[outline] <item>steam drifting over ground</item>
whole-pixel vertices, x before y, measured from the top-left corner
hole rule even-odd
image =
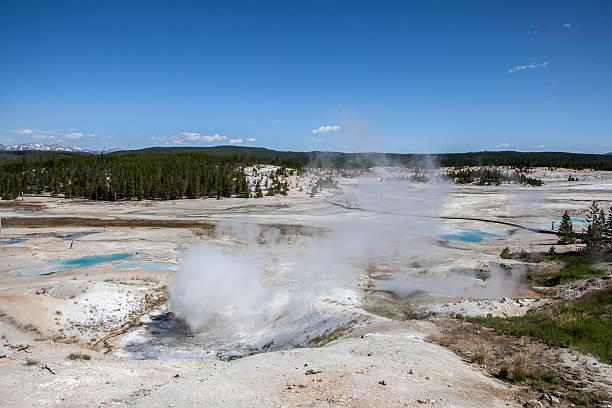
[[[466,278],[439,268],[441,248],[437,238],[442,228],[435,218],[439,215],[451,185],[434,177],[428,169],[420,170],[420,178],[426,178],[430,182],[413,182],[414,178],[390,168],[341,179],[337,188],[330,192],[329,200],[348,208],[329,221],[327,232],[310,236],[281,236],[279,232],[254,223],[226,222],[217,226],[217,241],[197,243],[187,252],[170,292],[169,311],[187,326],[182,329],[191,335],[202,354],[228,358],[269,350],[316,344],[335,330],[366,323],[374,317],[360,307],[365,293],[375,290],[387,291],[402,299],[423,292],[445,297],[472,296],[484,297],[503,296],[518,281],[516,276],[493,268],[487,280]],[[182,357],[184,353],[176,353],[178,344],[185,341],[175,335],[156,335],[146,341],[136,341],[144,333],[137,333],[129,340],[132,356],[146,357],[165,356]],[[155,352],[138,344],[158,345]],[[184,352],[190,355],[197,352],[191,344],[191,352],[184,346]],[[179,322],[171,325],[177,331]],[[160,320],[167,323],[169,315]]]

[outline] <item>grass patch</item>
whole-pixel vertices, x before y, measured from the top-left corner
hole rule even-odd
[[[530,274],[526,276],[540,285],[550,287],[569,282],[605,275],[605,272],[591,266],[598,261],[610,260],[610,256],[605,256],[599,255],[598,257],[590,256],[574,251],[561,254],[555,252],[553,247],[547,252],[526,252],[522,250],[518,253],[511,253],[506,246],[499,255],[504,259],[517,259],[525,262],[536,263],[547,261],[552,261],[564,264],[564,268],[558,272],[539,275],[537,274]]]
[[[515,336],[530,336],[553,346],[574,348],[584,353],[591,354],[608,364],[612,363],[612,287],[587,294],[576,300],[566,304],[552,307],[522,316],[507,318],[491,317],[487,318],[479,317],[471,318],[463,317],[465,320],[491,327],[499,332]]]
[[[67,357],[68,359],[73,360],[90,360],[91,358],[91,356],[87,354],[81,353],[70,353]]]
[[[27,366],[31,366],[35,365],[39,363],[39,361],[28,357],[26,359],[25,365]]]
[[[345,326],[341,326],[330,332],[328,328],[326,331],[321,334],[311,339],[314,344],[313,348],[314,347],[321,347],[341,337],[346,331],[351,328]]]
[[[563,269],[556,273],[552,273],[535,276],[530,276],[534,281],[542,285],[550,287],[565,283],[604,275],[603,271],[597,269],[586,263],[576,262],[577,263],[567,264]]]
[[[480,364],[480,365],[484,364],[486,357],[483,351],[482,350],[478,350],[472,355],[471,362],[473,363]]]
[[[512,378],[514,382],[524,382],[527,376],[527,373],[525,369],[523,361],[519,359],[517,359],[514,363],[512,373]]]
[[[395,304],[395,303],[367,303],[362,306],[365,311],[375,315],[395,320],[410,320],[423,318],[421,313],[417,312],[412,304],[408,303]]]

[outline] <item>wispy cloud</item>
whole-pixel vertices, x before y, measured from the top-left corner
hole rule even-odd
[[[546,145],[540,144],[538,145],[533,146],[533,148],[539,149],[543,149],[545,146]]]
[[[282,119],[276,119],[272,120],[274,123],[282,123],[285,121]]]
[[[218,142],[223,141],[229,138],[226,136],[222,136],[216,133],[212,136],[208,135],[203,135],[199,133],[193,132],[181,132],[180,135],[184,136],[186,141],[195,142],[203,142],[207,143]]]
[[[256,138],[247,138],[246,141],[248,143],[256,142]]]
[[[153,135],[150,138],[150,140],[157,141],[167,141],[169,138],[169,136],[165,136]]]
[[[241,138],[237,138],[235,139],[229,139],[229,144],[231,145],[235,144],[239,144],[243,143],[243,140]]]
[[[29,128],[21,128],[19,129],[15,129],[13,132],[17,134],[36,139],[41,140],[55,140],[60,134],[53,130],[44,130]]]
[[[529,34],[534,35],[538,33],[540,31],[536,29],[533,30],[529,30],[528,33]]]
[[[311,131],[314,134],[323,134],[327,133],[331,131],[337,131],[341,129],[341,127],[337,125],[325,125]]]
[[[81,132],[72,132],[64,135],[65,138],[73,140],[77,140],[85,136],[85,134]]]
[[[312,139],[313,141],[319,143],[319,142],[323,142],[327,139],[322,137],[318,138],[313,136]]]
[[[564,28],[571,28],[571,24],[567,23],[562,26]]]
[[[526,65],[518,65],[508,69],[507,71],[508,73],[512,73],[523,70],[529,69],[544,68],[548,66],[549,64],[548,62],[544,62],[539,64],[534,63]]]
[[[497,142],[495,146],[496,148],[500,148],[509,147],[510,145],[510,144],[506,142],[499,142],[498,143]]]

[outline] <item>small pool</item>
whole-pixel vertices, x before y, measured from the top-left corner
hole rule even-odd
[[[20,243],[25,241],[25,239],[20,238],[16,238],[14,239],[0,241],[0,245],[8,245],[13,244]]]
[[[582,218],[580,218],[570,217],[571,222],[574,223],[578,223],[585,224],[587,223],[586,219]],[[551,220],[558,221],[560,222],[562,219],[562,217],[551,217]]]
[[[457,241],[469,243],[478,243],[483,242],[490,239],[501,239],[505,237],[499,235],[482,231],[482,230],[470,228],[459,228],[452,232],[438,236],[439,240],[453,241]]]
[[[177,265],[166,263],[150,262],[152,263],[128,263],[116,265],[115,264],[114,268],[119,269],[129,269],[140,268],[152,270],[158,270],[177,269]]]
[[[104,263],[117,261],[131,258],[133,255],[126,253],[116,253],[118,254],[113,254],[89,256],[62,260],[53,260],[47,261],[40,267],[29,268],[20,270],[20,274],[30,276],[43,275],[65,270],[76,269],[93,266]]]

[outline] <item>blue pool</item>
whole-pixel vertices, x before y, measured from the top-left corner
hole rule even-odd
[[[482,230],[470,228],[458,228],[456,231],[438,236],[439,239],[444,240],[453,241],[457,241],[469,243],[478,243],[483,242],[490,239],[500,239],[504,237],[496,234],[495,234],[482,231]]]
[[[582,218],[569,217],[572,223],[577,223],[586,224],[586,219]],[[560,222],[563,219],[560,217],[552,217],[551,220],[558,221]]]
[[[53,260],[47,261],[40,267],[29,268],[20,270],[21,275],[28,275],[32,276],[37,275],[43,275],[65,270],[83,268],[109,262],[117,261],[131,258],[133,255],[126,253],[118,253],[116,254],[90,256],[85,256],[76,258],[61,260]]]
[[[153,270],[158,270],[175,269],[177,266],[173,264],[152,262],[150,263],[128,263],[116,265],[115,264],[114,268],[121,269],[126,269],[141,268]]]
[[[17,238],[8,240],[0,241],[0,245],[7,245],[14,244],[18,243],[23,242],[26,240],[21,238],[20,238]]]

